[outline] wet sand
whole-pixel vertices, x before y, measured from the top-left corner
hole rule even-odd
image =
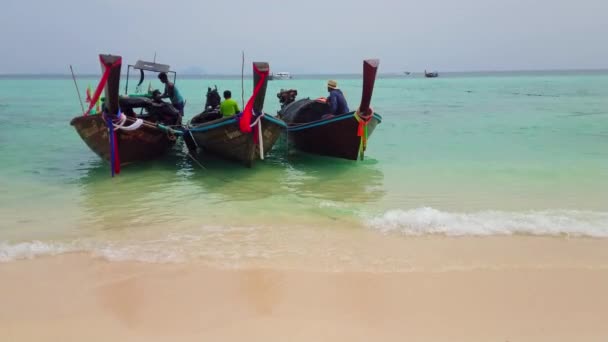
[[[348,270],[335,272],[297,268],[246,266],[238,269],[216,268],[197,261],[175,264],[159,264],[132,262],[111,262],[82,253],[74,253],[0,264],[0,341],[404,341],[601,341],[608,338],[608,277],[607,240],[521,237],[484,238],[412,239],[409,252],[414,254],[419,247],[422,256],[412,270],[380,272]],[[443,268],[439,266],[459,255],[465,260],[478,259],[485,267]],[[430,262],[422,252],[432,244],[436,249],[436,261]],[[533,262],[533,256],[541,257],[539,262]]]

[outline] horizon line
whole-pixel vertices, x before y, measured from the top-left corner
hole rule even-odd
[[[608,67],[603,68],[575,68],[553,69],[523,69],[501,70],[459,70],[461,71],[449,70],[442,71],[439,69],[432,69],[433,72],[437,71],[438,72],[451,74],[466,73],[505,73],[528,72],[583,72],[608,71]],[[0,77],[5,76],[71,76],[71,73],[43,72],[36,72],[30,73],[16,72],[14,73],[0,73]],[[241,76],[241,73],[189,73],[176,71],[176,73],[186,76]],[[306,73],[308,72],[297,73],[289,72],[293,75],[318,76],[329,75],[354,75],[361,74],[361,70],[357,72],[315,73]],[[424,71],[414,71],[403,70],[399,71],[393,71],[379,72],[378,75],[387,75],[404,74],[405,72],[409,72],[413,74],[424,74]],[[75,76],[99,76],[99,73],[84,73]],[[245,75],[252,75],[251,71],[250,73],[245,73]],[[126,74],[121,73],[121,76],[126,76]]]

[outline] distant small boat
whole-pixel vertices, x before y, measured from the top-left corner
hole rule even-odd
[[[277,73],[273,73],[270,75],[269,76],[269,80],[283,80],[292,79],[292,77],[289,72],[279,72]]]
[[[424,74],[425,72],[425,77],[430,78],[435,78],[439,76],[438,72],[427,72],[425,69]]]
[[[406,75],[410,75],[412,73],[408,71],[404,71],[405,76]]]

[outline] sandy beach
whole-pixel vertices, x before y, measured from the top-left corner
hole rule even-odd
[[[325,271],[320,258],[318,269],[297,267],[245,266],[233,269],[212,267],[201,262],[166,264],[109,261],[83,253],[72,253],[0,264],[0,341],[367,341],[601,341],[608,337],[608,326],[604,323],[608,313],[608,241],[600,239],[579,239],[532,237],[457,238],[429,237],[402,240],[401,248],[420,257],[411,260],[411,270],[381,271],[358,271],[354,268],[337,271]],[[459,256],[462,267],[449,267]]]
[[[176,1],[151,5],[138,1],[7,1],[0,4],[0,41],[4,47],[0,65],[0,342],[608,342],[608,49],[607,0],[571,1],[303,1]]]

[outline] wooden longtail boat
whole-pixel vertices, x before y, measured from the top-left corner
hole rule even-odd
[[[268,62],[253,62],[254,74],[254,86],[258,91],[252,97],[241,115],[206,121],[204,112],[194,117],[184,131],[184,138],[190,148],[194,147],[222,158],[244,163],[247,167],[251,167],[256,159],[262,159],[271,149],[282,133],[287,127],[285,123],[278,119],[269,115],[263,114],[263,107],[268,78],[269,68]],[[249,120],[246,124],[252,127],[251,132],[243,132],[243,125],[242,120]],[[254,115],[249,117],[245,114],[250,106]],[[259,129],[261,124],[262,129],[260,134]]]
[[[105,87],[101,81],[99,87],[105,88],[104,113],[100,114],[89,115],[88,112],[83,115],[73,118],[70,123],[76,130],[82,139],[89,147],[93,151],[103,159],[111,162],[112,151],[108,126],[108,116],[111,117],[113,127],[115,134],[115,141],[116,147],[115,152],[120,166],[138,161],[154,159],[166,153],[175,143],[175,136],[162,129],[155,123],[139,118],[123,115],[116,117],[119,110],[119,103],[123,99],[119,99],[119,85],[122,59],[120,56],[100,55],[100,60],[103,74],[107,73]],[[101,88],[95,94],[101,93]]]
[[[283,107],[278,116],[288,124],[288,134],[290,142],[299,150],[309,153],[353,160],[362,159],[369,138],[382,119],[380,115],[374,113],[370,106],[379,60],[365,60],[363,64],[363,86],[361,102],[357,111],[335,116],[325,117],[330,111],[329,105],[323,100],[302,99],[291,103]]]

